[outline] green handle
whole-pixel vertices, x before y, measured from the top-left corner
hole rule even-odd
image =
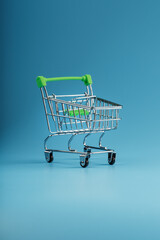
[[[92,85],[92,79],[90,75],[85,75],[81,77],[66,77],[50,78],[46,78],[42,76],[38,76],[36,80],[37,84],[39,88],[46,86],[46,82],[52,81],[56,81],[71,80],[79,80],[83,81],[86,86],[90,85],[91,83]]]

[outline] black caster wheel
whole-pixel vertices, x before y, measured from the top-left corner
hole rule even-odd
[[[86,168],[89,164],[89,157],[87,156],[80,156],[80,163],[81,167]]]
[[[53,156],[53,152],[51,151],[45,151],[45,158],[48,163],[50,163],[54,160]]]
[[[109,152],[108,155],[108,162],[110,165],[114,165],[115,163],[116,157],[116,153]]]

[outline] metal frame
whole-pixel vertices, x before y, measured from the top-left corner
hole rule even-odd
[[[100,98],[96,97],[93,93],[92,86],[90,85],[86,87],[87,92],[83,94],[67,95],[54,95],[56,94],[49,95],[45,86],[40,88],[48,127],[50,134],[44,141],[44,147],[45,151],[68,153],[72,153],[87,157],[91,154],[106,153],[115,153],[115,151],[102,146],[101,142],[104,135],[106,131],[112,130],[118,128],[118,121],[122,119],[119,116],[119,111],[122,107],[122,106],[113,102]],[[68,150],[63,150],[51,149],[47,148],[47,143],[50,138],[54,136],[61,135],[65,135],[68,134],[73,134],[68,141]],[[71,143],[74,137],[79,134],[87,134],[84,138],[83,144],[84,146],[84,153],[71,148]],[[100,133],[99,142],[99,146],[91,146],[86,144],[86,139],[93,133]],[[97,151],[91,152],[91,148],[93,150],[99,150]],[[51,127],[50,122],[54,125]]]

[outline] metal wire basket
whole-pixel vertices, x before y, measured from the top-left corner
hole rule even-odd
[[[115,163],[116,154],[115,151],[102,146],[101,141],[105,131],[115,129],[118,127],[118,122],[120,119],[119,115],[119,111],[122,107],[122,106],[113,102],[99,98],[93,95],[92,85],[92,80],[90,75],[86,75],[82,77],[74,77],[52,78],[45,78],[41,76],[37,77],[37,84],[41,91],[47,123],[50,134],[44,141],[45,153],[46,160],[49,162],[53,162],[53,152],[57,152],[74,153],[80,154],[80,165],[84,167],[88,166],[91,154],[106,152],[108,153],[108,161],[111,166]],[[56,94],[49,95],[47,91],[46,84],[47,81],[59,81],[62,80],[82,80],[86,86],[87,91],[83,94],[67,95],[54,95]],[[65,134],[72,134],[72,135],[68,142],[68,150],[63,150],[47,149],[47,142],[50,137],[57,135],[63,135]],[[70,145],[72,140],[75,135],[84,133],[87,134],[84,138],[84,152],[80,152],[72,149]],[[96,133],[101,132],[102,133],[99,139],[99,147],[91,146],[86,145],[86,138],[92,133]],[[99,150],[97,153],[90,150],[95,149]]]

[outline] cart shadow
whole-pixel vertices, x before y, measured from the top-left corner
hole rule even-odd
[[[122,166],[126,164],[120,163],[116,163],[115,165],[111,165],[107,163],[95,163],[95,166],[104,166],[111,167]]]

